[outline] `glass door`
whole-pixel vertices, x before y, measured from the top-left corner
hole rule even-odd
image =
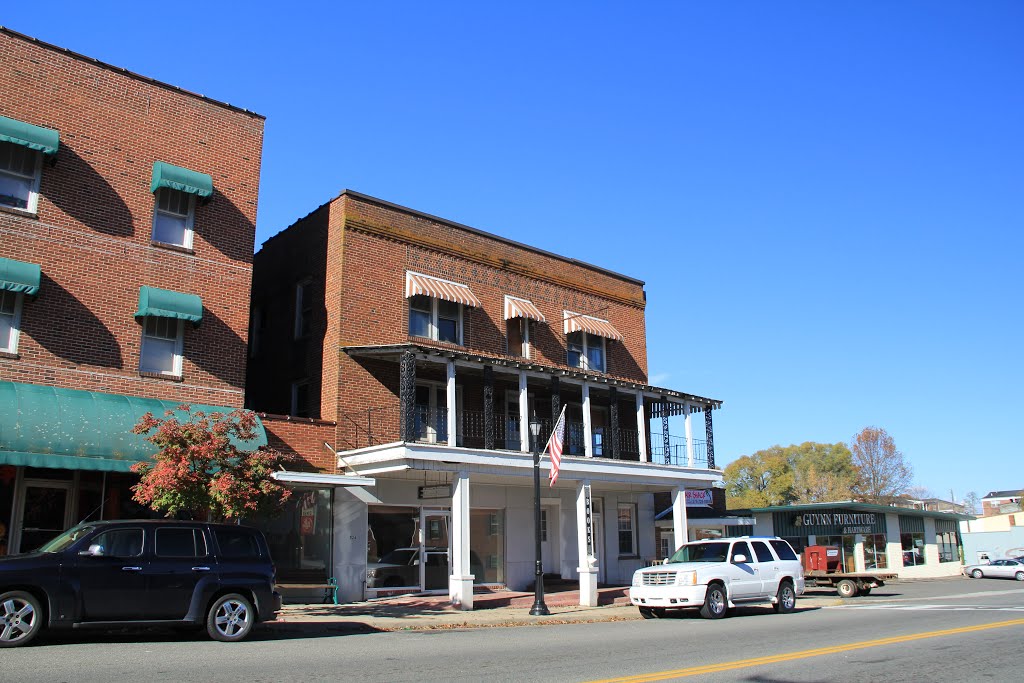
[[[35,550],[70,527],[69,518],[72,486],[70,482],[35,480],[25,479],[20,508],[17,516],[20,521],[20,533],[19,552],[26,552]]]
[[[451,549],[450,531],[450,511],[422,509],[421,540],[420,582],[423,591],[447,591],[449,586],[449,572]]]

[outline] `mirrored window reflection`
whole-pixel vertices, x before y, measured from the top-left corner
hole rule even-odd
[[[280,515],[266,520],[255,520],[251,523],[264,531],[277,571],[278,583],[321,583],[334,574],[331,568],[332,499],[332,489],[298,489],[293,492]]]
[[[473,510],[470,514],[470,568],[476,584],[505,583],[505,530],[503,510]]]

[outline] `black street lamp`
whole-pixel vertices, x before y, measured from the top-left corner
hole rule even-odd
[[[529,423],[529,430],[532,441],[533,464],[534,474],[534,507],[535,529],[535,601],[529,613],[530,615],[539,616],[549,615],[550,613],[544,601],[544,595],[541,540],[540,469],[540,450],[539,439],[541,431],[541,422],[534,417]]]

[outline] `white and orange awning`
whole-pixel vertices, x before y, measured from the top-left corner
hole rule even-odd
[[[504,299],[505,303],[504,314],[506,320],[517,318],[523,318],[535,320],[539,322],[546,322],[545,318],[535,304],[528,300],[523,299],[506,295]]]
[[[422,295],[436,298],[473,307],[482,307],[481,302],[473,293],[468,286],[434,277],[413,272],[407,270],[406,285],[406,298],[416,295]]]
[[[605,320],[569,311],[564,311],[564,330],[566,334],[580,331],[618,341],[623,341],[624,337],[611,323]]]

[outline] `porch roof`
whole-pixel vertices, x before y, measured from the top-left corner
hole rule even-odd
[[[723,401],[647,384],[628,379],[562,366],[543,364],[529,359],[492,355],[476,351],[445,346],[433,346],[420,343],[404,343],[402,344],[347,346],[340,349],[351,357],[373,357],[397,360],[402,353],[410,351],[424,358],[451,359],[472,365],[501,367],[584,381],[596,385],[607,385],[641,392],[649,398],[666,398],[675,404],[688,403],[703,409],[721,409]],[[661,417],[660,410],[656,404],[652,410],[652,418]],[[670,405],[669,416],[680,414],[675,406]]]
[[[440,444],[395,442],[338,453],[340,465],[346,466],[361,476],[422,478],[424,472],[452,472],[467,471],[482,483],[511,483],[528,485],[533,473],[533,455],[529,453],[501,452],[450,446]],[[588,480],[610,490],[662,491],[680,486],[692,488],[708,488],[721,479],[721,473],[711,470],[655,463],[562,455],[558,484],[554,488],[574,488],[577,481]],[[550,468],[550,460],[542,455],[540,467],[545,474]]]

